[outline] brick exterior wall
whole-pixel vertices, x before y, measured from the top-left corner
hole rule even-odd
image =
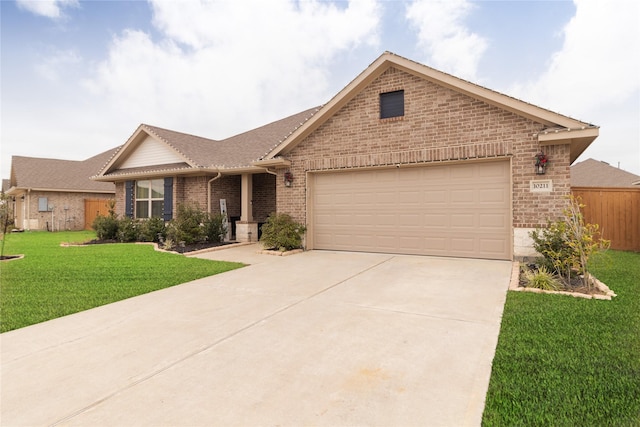
[[[265,222],[267,218],[271,213],[276,212],[276,176],[266,173],[264,174],[257,174],[253,175],[253,213],[254,221],[261,223]]]
[[[18,202],[15,214],[16,218],[23,216],[23,203],[24,203],[24,215],[30,216],[26,219],[30,222],[16,221],[17,224],[21,224],[23,228],[28,228],[32,230],[48,230],[52,231],[65,230],[83,230],[85,219],[85,199],[112,199],[114,195],[101,193],[76,193],[60,192],[32,191],[25,197],[25,201]],[[54,207],[53,212],[39,212],[39,198],[47,198],[47,204]]]
[[[207,204],[208,200],[207,196],[208,182],[213,177],[203,176],[198,176],[192,177],[177,177],[174,181],[174,214],[178,204],[184,204],[186,203],[193,204],[202,210],[206,211],[208,208]]]
[[[125,182],[115,182],[115,197],[114,195],[115,203],[115,212],[118,217],[125,217]]]
[[[224,175],[211,183],[211,213],[220,213],[220,199],[226,199],[227,208],[229,217],[241,217],[241,175]],[[215,175],[209,176],[185,177],[174,177],[174,212],[176,212],[177,205],[181,203],[195,203],[203,210],[207,211],[207,193],[208,183]],[[275,190],[276,176],[269,174],[253,174],[253,212],[254,220],[258,222],[264,222],[269,214],[276,211]],[[121,217],[125,215],[125,182],[117,182],[115,195],[116,205],[116,213]]]
[[[228,217],[241,217],[241,175],[231,175],[229,176],[223,176],[212,183],[212,204],[211,208],[213,213],[220,214],[220,199],[226,199],[227,210]]]
[[[542,178],[553,180],[553,193],[530,193],[529,180],[542,179],[534,174],[534,156],[541,149],[535,135],[545,126],[391,67],[374,81],[285,156],[292,162],[290,170],[295,177],[291,187],[285,187],[283,181],[285,169],[278,170],[276,197],[278,212],[290,213],[297,221],[306,223],[306,173],[311,171],[347,169],[404,164],[426,164],[474,159],[511,158],[513,180],[513,227],[520,228],[540,226],[559,215],[570,191],[569,172],[569,147],[564,145],[544,147],[550,161],[546,174]],[[405,116],[379,120],[379,94],[400,89],[405,91]]]

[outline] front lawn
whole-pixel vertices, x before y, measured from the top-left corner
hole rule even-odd
[[[0,262],[0,309],[1,317],[0,332],[4,332],[146,293],[241,267],[243,264],[189,258],[179,255],[154,251],[152,245],[122,244],[91,245],[80,247],[61,247],[60,242],[84,242],[95,238],[95,232],[26,232],[8,234],[5,242],[4,255],[25,254],[24,259]]]
[[[589,270],[618,294],[612,301],[589,300],[558,295],[508,292],[483,418],[483,426],[640,426],[640,253],[609,251],[607,259]]]

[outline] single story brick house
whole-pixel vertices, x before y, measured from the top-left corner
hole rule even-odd
[[[307,226],[305,248],[498,259],[511,259],[532,254],[528,232],[560,214],[570,192],[570,166],[598,135],[598,127],[539,107],[477,85],[386,51],[326,104],[233,137],[218,142],[142,124],[93,180],[115,182],[118,213],[140,217],[161,215],[170,220],[178,203],[192,201],[214,213],[226,206],[228,216],[235,221],[237,241],[247,241],[256,239],[259,224],[272,211],[288,213]]]
[[[17,229],[34,230],[80,230],[90,228],[92,220],[100,209],[106,216],[106,201],[113,198],[115,194],[114,183],[93,181],[89,178],[112,157],[116,149],[112,149],[82,161],[16,156],[12,156],[10,179],[5,194],[10,197],[13,205],[14,225]]]

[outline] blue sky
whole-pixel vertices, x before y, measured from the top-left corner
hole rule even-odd
[[[268,0],[242,1],[154,0],[146,1],[0,0],[1,32],[0,176],[8,178],[12,155],[82,160],[124,143],[141,122],[215,139],[224,138],[326,102],[386,50],[537,105],[600,126],[600,136],[578,161],[595,158],[640,175],[640,3],[636,0],[515,1],[425,0],[390,1],[356,0],[349,2]]]

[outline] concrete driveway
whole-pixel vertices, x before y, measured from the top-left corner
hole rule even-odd
[[[199,257],[253,262],[251,266],[7,333],[1,335],[1,425],[149,426],[396,425],[479,426],[511,270],[511,262],[378,254],[313,251],[287,257],[257,255],[255,245],[204,254]]]

